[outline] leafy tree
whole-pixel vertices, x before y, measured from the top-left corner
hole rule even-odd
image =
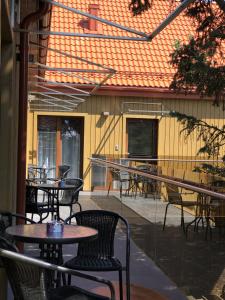
[[[171,56],[171,62],[173,66],[177,67],[177,71],[170,86],[170,88],[176,91],[185,91],[186,93],[195,91],[202,96],[213,97],[215,105],[218,105],[225,100],[224,94],[225,84],[224,48],[225,30],[225,14],[223,9],[211,1],[203,0],[196,1],[187,9],[186,14],[192,21],[196,23],[196,28],[195,35],[191,37],[188,43],[182,45],[178,40],[176,43],[175,50]]]
[[[170,88],[176,91],[184,91],[187,93],[195,91],[202,96],[213,97],[213,105],[221,105],[224,110],[225,69],[224,62],[224,55],[223,51],[225,35],[225,19],[224,6],[218,5],[209,1],[201,1],[197,1],[188,8],[186,13],[193,21],[197,23],[195,35],[190,38],[188,43],[182,45],[177,40],[175,50],[171,55],[171,62],[173,66],[177,67],[177,71],[170,86]],[[208,158],[221,156],[225,164],[225,155],[220,152],[225,143],[225,125],[220,128],[212,124],[209,124],[202,120],[176,112],[171,112],[171,116],[175,117],[183,126],[182,132],[188,137],[193,131],[197,132],[197,138],[203,140],[203,147],[200,148],[197,154],[206,154]],[[207,164],[203,164],[194,171],[210,173],[216,175],[225,176],[225,169],[224,164],[221,166],[214,166]]]
[[[210,0],[196,0],[185,11],[191,22],[196,25],[195,34],[191,36],[186,44],[182,44],[178,39],[176,42],[174,51],[171,55],[171,63],[177,70],[173,78],[170,88],[176,92],[180,92],[191,93],[196,92],[202,96],[213,98],[213,105],[222,105],[222,109],[225,109],[225,76],[224,55],[225,23],[225,0],[216,0],[216,3]],[[198,154],[203,153],[210,157],[221,156],[225,164],[225,155],[221,154],[220,152],[225,143],[225,125],[220,128],[214,125],[207,123],[192,116],[185,115],[178,112],[171,112],[171,116],[176,118],[183,126],[182,132],[188,137],[193,131],[197,132],[197,138],[203,140],[203,146],[199,149]],[[147,0],[132,0],[130,7],[134,15],[139,14],[150,8],[152,3]],[[220,167],[204,164],[196,170],[200,171],[225,176],[225,167]]]

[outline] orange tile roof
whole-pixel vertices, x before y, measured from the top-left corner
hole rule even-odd
[[[183,41],[187,40],[193,30],[188,18],[181,14],[150,42],[112,40],[59,36],[50,36],[49,43],[49,47],[70,53],[87,59],[114,69],[118,72],[104,84],[106,85],[160,88],[168,88],[175,70],[169,63],[171,51],[172,52],[176,39]],[[99,16],[106,19],[146,33],[150,33],[176,8],[171,6],[172,1],[159,0],[155,0],[152,9],[138,16],[133,16],[128,7],[130,0],[124,0],[117,1],[111,0],[87,0],[83,1],[77,0],[60,0],[59,2],[83,11],[88,12],[88,8],[89,4],[98,4],[100,8]],[[86,18],[55,6],[53,6],[52,12],[51,31],[60,31],[82,33],[86,33],[89,31],[79,25],[88,18]],[[74,59],[60,55],[48,50],[47,59],[47,65],[53,67],[80,68],[93,68]],[[55,72],[46,72],[46,79],[62,82],[77,83],[86,83],[80,79]],[[127,36],[135,36],[135,35],[105,24],[101,24],[101,32],[106,35]],[[95,75],[95,79],[101,78],[101,75]],[[175,3],[179,5],[179,1]]]

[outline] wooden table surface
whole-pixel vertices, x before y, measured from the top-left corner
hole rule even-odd
[[[11,226],[6,229],[7,234],[13,237],[15,240],[29,243],[33,243],[56,244],[66,244],[75,243],[85,239],[90,239],[95,238],[98,234],[97,230],[89,227],[72,225],[64,225],[63,233],[51,234],[47,234],[47,226],[46,222],[41,224],[33,224],[19,225]]]

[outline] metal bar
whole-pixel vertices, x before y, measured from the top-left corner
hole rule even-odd
[[[96,63],[88,60],[71,54],[67,52],[56,49],[50,47],[46,47],[42,45],[37,44],[39,43],[30,42],[31,45],[34,45],[38,47],[38,48],[42,48],[47,50],[52,51],[56,53],[61,54],[68,57],[73,58],[80,61],[84,62],[88,64],[102,68],[110,71],[111,72],[115,72],[117,71],[112,68],[107,67],[101,64]]]
[[[220,194],[222,193],[215,192],[206,188],[201,187],[194,185],[196,184],[194,181],[192,186],[190,181],[187,183],[183,182],[176,180],[171,179],[171,177],[159,175],[155,175],[147,173],[143,171],[137,170],[139,169],[124,166],[120,164],[100,159],[96,158],[90,158],[91,162],[110,167],[117,169],[126,171],[132,174],[137,174],[143,176],[147,178],[153,179],[158,181],[176,185],[176,186],[199,193],[204,194],[211,196],[216,197],[220,199],[225,200],[225,194]]]
[[[63,111],[68,112],[69,111],[73,111],[73,109],[65,108],[59,108],[61,109],[54,108],[56,109],[52,111],[61,111],[59,112]],[[47,111],[43,108],[34,108],[30,107],[30,110],[33,111],[33,110],[38,111]]]
[[[140,102],[123,102],[123,104],[135,104],[150,105],[158,105],[163,107],[163,104],[161,103],[154,103],[150,102],[152,103]]]
[[[150,34],[148,36],[149,40],[151,40],[157,35],[170,23],[186,8],[189,4],[195,1],[196,0],[184,0],[162,23]]]
[[[158,111],[144,110],[138,110],[128,109],[128,112],[138,112],[143,113],[147,112],[156,113],[168,114],[171,112],[169,111]]]
[[[72,93],[68,93],[58,92],[59,93],[53,92],[43,92],[42,95],[43,93],[49,95],[54,95],[69,96],[67,97],[74,96],[82,96],[84,97],[89,96],[91,95],[76,94]],[[30,95],[31,93],[34,94],[38,94],[41,92],[34,90],[30,90]],[[40,85],[40,87],[43,87],[44,89],[45,86]],[[84,98],[82,102],[86,101],[85,100]]]
[[[37,62],[33,62],[29,64],[33,64],[37,65],[41,68],[45,69],[49,71],[62,71],[69,72],[74,73],[72,72],[81,73],[93,73],[108,74],[109,72],[110,71],[104,70],[97,70],[91,69],[93,70],[88,69],[84,69],[70,68],[64,68],[50,67],[46,65],[41,65],[41,64]],[[29,66],[29,69],[38,69],[33,66]]]
[[[98,82],[97,82],[86,77],[79,76],[79,75],[72,74],[62,71],[52,71],[56,73],[61,73],[71,77],[74,77],[84,81],[87,81],[95,85],[97,85],[100,83]]]
[[[70,108],[66,107],[66,106],[55,103],[48,100],[40,100],[46,103],[48,103],[54,106],[56,106],[64,108],[66,110],[73,110]],[[32,105],[31,103],[30,105]]]
[[[57,2],[50,0],[41,0],[43,1],[51,4],[62,8],[77,14],[96,20],[108,25],[115,27],[134,34],[148,38],[148,36],[146,33],[142,32],[136,30],[119,24],[109,21],[97,16],[81,11],[71,7],[69,7],[58,2]]]
[[[198,159],[200,160],[188,159],[184,160],[178,159],[172,159],[164,158],[166,159],[160,158],[155,159],[151,158],[137,158],[139,157],[133,158],[121,157],[120,160],[138,161],[140,160],[141,161],[167,161],[184,162],[217,162],[215,163],[219,162],[223,162],[223,160],[212,160]]]
[[[38,84],[33,84],[37,87],[41,87],[40,88],[50,91],[52,91],[56,94],[60,94],[58,93],[63,94],[53,89],[43,86],[42,86]],[[77,100],[81,102],[85,102],[86,100],[79,97],[74,96],[70,95],[66,95],[69,97],[75,100]]]
[[[46,95],[43,93],[39,92],[38,94],[43,95],[41,96],[46,96],[46,97],[54,100],[57,101],[60,99],[52,96]],[[36,100],[32,98],[33,99],[29,99],[30,102],[32,102]],[[29,95],[32,95],[34,93],[29,93]],[[43,98],[38,98],[41,99]]]
[[[35,103],[31,103],[32,107],[35,106],[49,106],[49,104],[45,104]],[[54,103],[53,106],[60,106],[62,105],[58,104]],[[45,102],[47,101],[42,101]],[[69,106],[68,107],[69,109]],[[72,110],[72,107],[71,108]]]
[[[92,95],[99,87],[100,89],[100,85],[101,86],[110,78],[115,74],[109,74],[108,77],[107,75],[105,79],[104,79],[95,87],[94,88],[91,92]]]
[[[55,85],[60,86],[60,85],[70,89],[73,90],[80,92],[82,93],[77,95],[87,96],[90,96],[90,93],[86,91],[80,90],[82,89],[74,88],[74,87],[60,82],[52,81],[48,80],[43,77],[36,75],[33,77],[44,80],[47,84]],[[35,82],[29,81],[30,82],[27,82],[32,84],[37,82]],[[39,81],[39,84],[41,84],[42,82]],[[44,84],[44,81],[43,83]]]
[[[39,94],[51,99],[54,99],[55,101],[59,101],[63,102],[68,103],[75,106],[76,105],[78,105],[76,103],[72,102],[71,102],[68,100],[56,98],[52,96],[39,92]],[[31,102],[33,101],[32,99]]]
[[[151,39],[151,37],[145,38],[132,37],[116,36],[107,35],[95,34],[75,33],[65,32],[47,31],[32,30],[20,29],[14,28],[14,32],[23,32],[31,34],[44,35],[54,35],[61,36],[80,37],[89,38],[108,39],[119,40],[138,41],[150,41]]]
[[[36,101],[40,101],[47,100],[49,99],[41,98],[34,98],[36,99],[32,99],[28,100],[30,101],[31,104],[31,102],[34,103]],[[61,100],[57,98],[55,98],[55,102],[56,100],[57,102]],[[78,106],[78,103],[74,103],[73,106]],[[66,98],[65,100],[67,100]]]

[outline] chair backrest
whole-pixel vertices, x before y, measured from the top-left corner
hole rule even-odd
[[[119,171],[120,179],[121,180],[129,180],[130,178],[130,173],[126,171],[121,170]]]
[[[96,210],[89,210],[87,211],[82,211],[74,214],[77,224],[94,228],[98,230],[98,236],[93,240],[88,241],[79,243],[77,255],[79,256],[83,256],[107,258],[114,256],[114,242],[116,227],[120,218],[124,223],[124,219],[116,213],[110,211]],[[129,230],[127,222],[125,221],[127,226],[126,230]],[[129,233],[128,236],[129,239]]]
[[[26,185],[26,205],[25,209],[26,213],[38,213],[38,204],[37,206],[38,198],[38,188],[35,186],[30,185]]]
[[[10,213],[6,212],[1,212],[0,215],[0,236],[5,236],[5,232],[6,228],[12,225],[12,221]]]
[[[3,237],[10,241],[13,239],[9,236],[8,236],[6,232],[5,232],[8,227],[14,225],[15,221],[21,220],[25,222],[25,221],[31,223],[35,223],[35,222],[28,218],[27,218],[23,215],[18,214],[5,211],[6,212],[0,212],[0,237]]]
[[[45,274],[44,270],[38,266],[26,261],[26,257],[17,253],[14,253],[3,247],[0,239],[0,241],[0,255],[1,261],[4,267],[12,289],[15,299],[24,300],[36,299],[43,300],[47,300],[45,282]]]
[[[73,178],[75,179],[70,178],[72,179],[65,179],[64,181],[66,185],[72,185],[74,186],[73,190],[65,190],[63,193],[62,197],[61,202],[65,204],[65,203],[72,204],[76,203],[78,200],[79,195],[79,191],[82,189],[83,185],[83,180],[79,178]]]
[[[70,166],[68,165],[62,165],[58,166],[58,177],[62,179],[63,179],[67,177],[68,173],[70,170]]]
[[[180,193],[179,190],[178,186],[172,184],[166,183],[165,183],[167,194],[168,202],[173,203],[182,204],[182,198]]]
[[[0,243],[0,260],[3,264],[10,282],[14,296],[14,299],[21,300],[37,300],[60,299],[102,299],[102,296],[90,292],[83,289],[79,289],[79,287],[73,287],[69,288],[68,286],[57,288],[49,288],[48,284],[50,279],[49,274],[50,271],[68,274],[72,274],[80,278],[84,278],[93,282],[97,282],[109,286],[111,297],[104,297],[104,299],[115,300],[115,291],[111,282],[107,280],[87,274],[79,273],[72,270],[36,259],[2,248]]]

